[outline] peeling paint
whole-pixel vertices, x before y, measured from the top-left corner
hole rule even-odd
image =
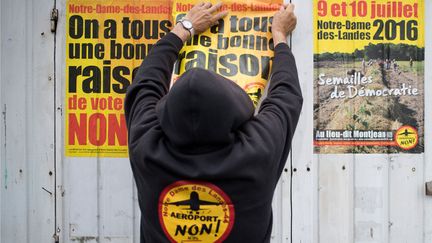
[[[54,194],[52,192],[43,187],[42,188],[43,190],[52,196]]]
[[[358,221],[355,227],[355,241],[368,242],[382,242],[383,236],[383,228],[380,222],[368,221]]]
[[[87,236],[83,236],[81,237],[74,237],[70,239],[73,242],[85,243],[92,242],[99,242],[99,237]]]
[[[355,208],[362,210],[364,212],[370,213],[374,213],[377,209],[379,209],[383,207],[383,200],[382,198],[383,190],[382,188],[374,187],[357,187],[355,191]]]

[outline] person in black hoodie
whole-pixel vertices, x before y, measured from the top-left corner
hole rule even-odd
[[[158,41],[144,61],[126,95],[125,112],[128,129],[129,156],[138,191],[138,199],[141,211],[141,242],[153,243],[170,242],[219,242],[254,243],[269,242],[272,228],[272,197],[287,158],[302,106],[302,97],[294,58],[286,42],[286,37],[295,28],[296,18],[293,12],[294,6],[290,4],[282,6],[274,15],[272,27],[275,48],[272,73],[267,96],[263,101],[256,116],[253,104],[245,91],[232,81],[212,72],[194,68],[184,73],[169,90],[173,66],[185,41],[195,33],[201,33],[227,14],[218,11],[220,4],[201,3],[194,6],[186,16],[186,23],[177,23],[173,30]]]

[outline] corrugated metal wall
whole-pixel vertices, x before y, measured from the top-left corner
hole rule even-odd
[[[58,180],[62,185],[58,203],[59,227],[61,227],[60,242],[103,242],[118,243],[139,242],[139,225],[140,215],[134,182],[128,159],[98,158],[78,158],[64,157],[63,144],[64,139],[62,135],[58,152],[62,155],[61,162],[58,168],[62,173],[57,175]],[[61,84],[57,92],[62,96],[59,102],[63,103],[65,91],[65,47],[66,39],[65,28],[66,0],[58,1],[59,21],[57,40],[58,49],[56,58],[59,84]],[[63,133],[65,124],[63,119],[60,124]]]
[[[0,5],[0,75],[1,79],[0,92],[1,126],[0,133],[1,179],[0,242],[54,242],[53,234],[59,233],[61,242],[139,242],[139,212],[132,176],[127,159],[67,158],[63,156],[63,140],[64,122],[61,115],[65,88],[65,16],[66,2],[49,0],[23,1],[1,0]],[[296,57],[305,100],[303,113],[293,143],[293,151],[275,194],[273,242],[306,242],[339,243],[389,242],[432,243],[432,198],[425,197],[424,182],[432,180],[432,138],[431,116],[432,70],[426,68],[426,123],[425,127],[426,153],[418,155],[314,155],[312,146],[313,96],[313,48],[312,1],[295,0],[298,25],[292,40],[294,53]],[[426,14],[427,31],[426,44],[426,67],[432,67],[432,15]],[[50,12],[55,4],[59,11],[59,24],[56,36],[50,32]],[[432,1],[426,0],[426,13],[432,13]]]
[[[54,37],[50,32],[50,10],[54,4],[53,0],[19,1],[1,0],[1,106],[1,219],[1,240],[6,243],[19,242],[52,242],[55,225],[55,199],[54,190],[55,140],[54,73]]]
[[[296,56],[305,102],[302,116],[293,143],[291,189],[292,187],[291,215],[282,209],[282,235],[278,237],[279,242],[320,242],[329,243],[338,242],[342,243],[389,242],[393,243],[406,242],[432,242],[432,198],[425,196],[424,182],[432,180],[432,152],[430,148],[432,127],[430,123],[432,112],[431,100],[432,90],[432,70],[426,68],[425,80],[426,114],[425,132],[426,154],[360,155],[313,155],[311,141],[313,134],[313,82],[312,38],[312,1],[294,1],[296,5],[296,12],[299,17],[298,25],[293,40],[293,50]],[[432,43],[431,24],[432,2],[426,0],[426,41],[426,67],[432,67]],[[282,205],[290,205],[288,199],[289,189],[280,192],[283,196]],[[289,175],[282,176],[282,185],[289,184]],[[275,212],[280,212],[280,208],[276,208]],[[291,216],[291,227],[289,223],[290,218],[286,216]]]

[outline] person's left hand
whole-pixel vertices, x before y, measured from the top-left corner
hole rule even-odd
[[[223,4],[220,2],[214,5],[209,2],[201,3],[197,4],[186,14],[185,18],[191,22],[194,30],[194,34],[199,34],[205,31],[212,26],[217,24],[219,20],[225,17],[228,13],[228,11],[224,11],[217,13],[217,12]],[[182,25],[179,23],[173,28],[172,32],[178,36],[184,41],[191,37],[188,31],[184,29]]]
[[[217,24],[219,19],[224,18],[228,13],[228,11],[224,11],[222,12],[216,13],[222,5],[221,1],[213,6],[209,1],[205,3],[200,3],[195,5],[187,14],[185,18],[192,22],[193,27],[195,31],[195,34],[199,34],[205,31],[212,26]]]

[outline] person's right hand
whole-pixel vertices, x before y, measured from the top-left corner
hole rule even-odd
[[[294,13],[294,4],[286,4],[282,6],[281,5],[280,11],[276,12],[273,18],[272,27],[272,34],[273,36],[274,46],[276,46],[280,43],[286,43],[287,39],[287,36],[295,29],[297,21],[297,19]]]

